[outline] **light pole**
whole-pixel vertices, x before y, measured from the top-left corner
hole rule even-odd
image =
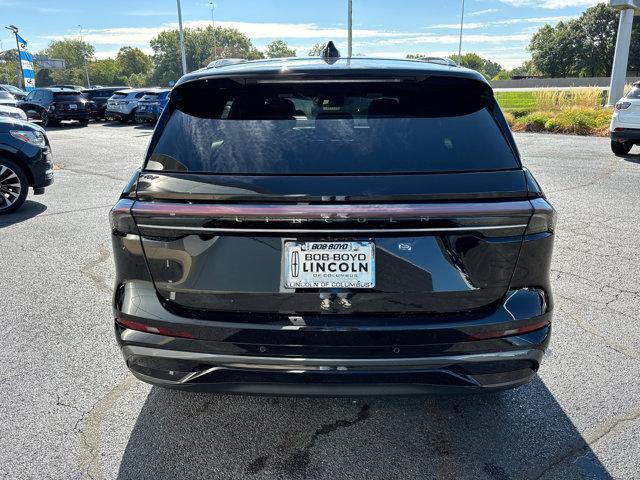
[[[187,75],[187,66],[185,49],[184,38],[183,26],[182,21],[181,4],[180,0],[177,0],[177,6],[179,26],[179,37],[182,63],[183,75]]]
[[[353,28],[353,17],[352,0],[348,0],[348,58],[352,58]]]
[[[608,102],[608,106],[613,106],[624,95],[624,87],[626,80],[629,54],[634,16],[636,12],[640,11],[640,1],[636,0],[610,0],[609,5],[615,9],[620,11],[620,18],[615,51]]]
[[[82,55],[83,53],[84,66],[87,84],[87,88],[91,88],[90,80],[87,66],[87,62],[86,57],[82,51],[82,48],[81,51]],[[82,25],[77,25],[79,28],[80,39],[81,43],[83,42],[82,31]]]
[[[11,25],[4,27],[8,30],[13,31],[16,41],[18,60],[18,65],[17,69],[18,77],[18,85],[19,89],[21,86],[26,89],[26,85],[24,83],[23,79],[24,73],[22,69],[22,63],[20,55],[20,47],[18,39],[18,34],[19,30],[15,25]]]
[[[465,6],[465,0],[462,0],[462,6],[461,19],[460,30],[459,49],[458,62],[460,62],[461,58],[462,45],[463,35],[464,20]]]
[[[210,1],[211,11],[212,29],[213,33],[214,49],[213,55],[214,53],[214,61],[217,60],[217,38],[215,28],[215,24],[214,15],[215,5],[213,1]]]

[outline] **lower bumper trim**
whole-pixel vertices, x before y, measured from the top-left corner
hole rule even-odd
[[[319,370],[323,368],[330,369],[385,368],[394,369],[412,367],[425,367],[434,368],[446,366],[477,363],[528,360],[540,363],[543,357],[543,350],[533,349],[488,353],[416,358],[376,358],[360,359],[312,358],[300,358],[234,355],[224,355],[160,349],[156,348],[128,345],[121,348],[124,358],[134,355],[176,360],[183,360],[211,364],[219,367],[281,370],[289,368],[297,370]]]

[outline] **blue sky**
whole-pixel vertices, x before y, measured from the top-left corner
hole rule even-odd
[[[122,45],[136,46],[151,54],[149,40],[163,29],[175,27],[177,23],[176,0],[115,0],[103,1],[71,0],[0,0],[0,13],[3,25],[16,24],[34,52],[45,48],[51,40],[79,35],[78,24],[82,24],[84,38],[95,46],[98,59],[113,56]],[[461,0],[353,0],[354,18],[354,52],[372,56],[403,57],[408,53],[422,53],[436,55],[448,55],[457,51]],[[346,44],[346,0],[304,1],[300,0],[215,0],[215,23],[237,28],[247,34],[258,48],[263,48],[275,38],[283,39],[298,51],[298,55],[305,55],[313,43],[332,39],[343,50]],[[509,68],[515,67],[528,58],[527,45],[532,34],[542,25],[577,16],[598,0],[466,0],[464,52],[476,52]],[[183,18],[186,26],[205,26],[211,24],[211,10],[208,0],[182,0]],[[8,31],[3,30],[0,39],[5,50],[15,45]]]

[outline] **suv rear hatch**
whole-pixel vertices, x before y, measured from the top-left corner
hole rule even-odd
[[[175,89],[151,143],[147,162],[137,184],[137,199],[131,209],[155,286],[166,306],[205,318],[217,311],[265,314],[389,314],[466,312],[496,305],[506,294],[533,209],[528,199],[527,184],[512,138],[487,85],[479,81],[442,77],[423,79],[386,79],[340,82],[320,82],[307,78],[305,82],[208,80],[183,84]]]
[[[56,111],[66,112],[70,113],[83,112],[88,109],[88,102],[81,92],[66,91],[64,92],[54,92],[53,97],[53,105]]]

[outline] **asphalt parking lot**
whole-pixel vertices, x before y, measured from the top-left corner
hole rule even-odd
[[[620,159],[611,155],[607,139],[534,134],[517,135],[524,160],[540,181],[560,214],[553,270],[556,304],[553,344],[537,380],[519,389],[494,395],[465,397],[322,399],[219,396],[174,392],[142,384],[127,373],[113,338],[110,300],[113,272],[106,214],[134,169],[139,165],[151,133],[148,127],[97,123],[85,128],[71,126],[49,130],[55,158],[60,167],[54,184],[44,196],[30,196],[22,211],[0,218],[0,477],[10,479],[138,479],[193,478],[302,479],[528,479],[640,478],[640,155]]]

